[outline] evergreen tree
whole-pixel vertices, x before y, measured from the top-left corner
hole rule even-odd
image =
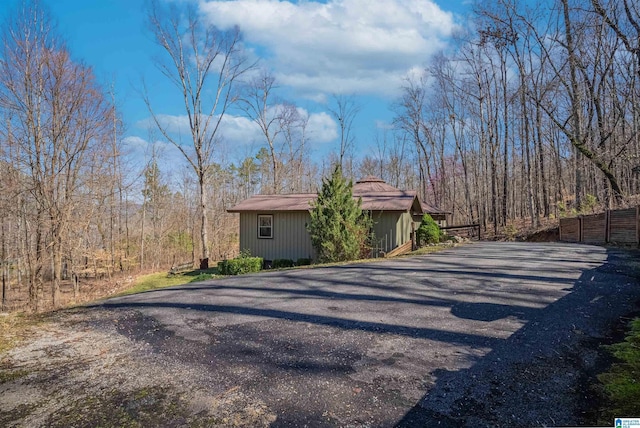
[[[435,243],[439,243],[442,233],[438,225],[429,214],[424,214],[422,218],[421,224],[417,231],[418,239],[420,245]]]
[[[353,183],[344,179],[341,168],[337,165],[329,179],[323,179],[323,184],[311,211],[311,219],[308,229],[311,236],[312,243],[317,252],[318,260],[322,262],[348,261],[359,258],[366,244],[370,222],[369,217],[363,214],[361,207],[361,199],[355,200],[352,193]]]

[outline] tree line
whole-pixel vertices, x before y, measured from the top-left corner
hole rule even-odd
[[[457,33],[449,50],[430,59],[422,72],[408,76],[392,106],[396,118],[388,129],[378,130],[364,153],[356,150],[353,124],[360,108],[355,97],[335,95],[328,112],[338,125],[338,146],[328,159],[313,159],[308,114],[281,96],[275,77],[243,52],[241,28],[222,30],[209,26],[190,4],[150,2],[148,26],[162,53],[156,62],[168,89],[182,98],[190,134],[178,135],[164,122],[151,93],[142,85],[141,92],[160,139],[175,145],[187,165],[178,176],[168,177],[154,148],[141,168],[132,167],[122,142],[124,130],[113,90],[97,80],[90,66],[75,60],[55,27],[55,21],[38,1],[23,2],[3,27],[0,60],[0,254],[2,261],[3,303],[6,289],[24,289],[31,309],[60,305],[61,285],[68,284],[77,299],[85,277],[113,279],[125,273],[164,268],[176,262],[229,258],[238,252],[237,219],[225,209],[256,193],[317,192],[322,179],[338,166],[350,180],[376,174],[395,187],[418,190],[425,201],[451,212],[450,223],[479,222],[486,232],[498,233],[517,219],[536,227],[543,221],[574,212],[635,203],[640,192],[640,88],[640,14],[636,3],[625,0],[552,0],[532,3],[519,0],[500,0],[475,4],[469,25]],[[228,158],[223,131],[224,120],[232,113],[250,120],[259,129],[262,142],[256,152],[234,162]]]
[[[543,219],[592,208],[594,204],[610,207],[632,202],[639,189],[640,159],[638,85],[640,58],[638,40],[640,17],[636,3],[625,1],[593,1],[589,4],[567,0],[539,2],[535,5],[520,0],[500,0],[476,5],[472,31],[460,34],[455,51],[435,58],[421,75],[407,80],[399,103],[396,122],[409,146],[414,149],[422,193],[426,198],[451,210],[455,218],[464,221],[479,221],[485,229],[497,231],[515,219],[526,218],[534,227]]]

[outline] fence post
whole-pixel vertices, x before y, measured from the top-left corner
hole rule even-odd
[[[583,217],[581,216],[578,217],[579,222],[578,229],[579,229],[578,238],[578,242],[582,243],[583,241],[583,225],[584,227]]]

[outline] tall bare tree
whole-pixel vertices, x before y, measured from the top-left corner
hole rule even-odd
[[[353,147],[356,137],[352,134],[354,122],[361,108],[353,96],[345,95],[333,95],[334,107],[329,110],[332,115],[338,122],[340,143],[338,157],[338,163],[344,172],[344,167],[343,163],[347,154]]]
[[[208,220],[209,208],[206,196],[209,172],[214,162],[216,144],[222,137],[220,128],[228,109],[238,100],[236,84],[241,76],[254,67],[243,55],[241,47],[241,35],[238,28],[224,31],[204,22],[193,4],[171,3],[166,7],[153,0],[149,12],[149,24],[156,41],[164,52],[164,60],[157,60],[157,67],[177,90],[184,104],[184,112],[188,121],[190,140],[187,145],[162,119],[162,115],[153,108],[149,93],[145,90],[144,99],[155,123],[163,136],[180,151],[197,176],[199,191],[201,218],[202,267],[208,266],[209,253]]]
[[[92,154],[108,141],[113,110],[96,81],[90,68],[73,61],[65,46],[56,34],[50,17],[36,1],[24,3],[3,33],[3,50],[0,65],[0,104],[8,118],[3,137],[16,143],[17,148],[15,161],[21,170],[28,174],[28,190],[37,208],[36,218],[35,247],[31,272],[31,287],[38,287],[42,282],[43,263],[47,254],[50,261],[52,285],[52,299],[54,307],[59,304],[63,258],[66,237],[78,199],[80,190],[95,158]],[[37,298],[35,291],[30,296]]]
[[[274,194],[279,193],[282,183],[281,171],[282,162],[279,145],[279,136],[284,130],[284,123],[287,119],[285,106],[279,103],[274,92],[277,88],[275,84],[275,77],[263,69],[259,75],[250,80],[244,87],[243,95],[241,100],[240,107],[245,113],[259,128],[267,144],[271,165],[272,186],[269,192]]]
[[[628,52],[635,56],[636,62],[636,72],[640,78],[640,8],[636,1],[624,0],[591,0],[595,13],[601,16],[608,26],[612,29],[623,44]]]

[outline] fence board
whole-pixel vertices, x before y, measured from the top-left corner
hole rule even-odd
[[[582,217],[582,242],[590,244],[601,244],[606,243],[607,237],[607,213],[598,214]]]
[[[581,242],[581,218],[564,218],[560,220],[560,240],[567,242]]]
[[[640,245],[640,206],[637,207],[617,210],[609,210],[604,213],[578,217],[579,218],[570,218],[560,219],[559,225],[560,233],[560,240],[567,242],[581,242],[591,244],[602,244],[606,243],[627,244],[633,244]]]
[[[610,211],[610,233],[609,242],[615,243],[630,244],[637,243],[637,229],[638,225],[637,216],[637,208],[630,208],[630,209]]]

